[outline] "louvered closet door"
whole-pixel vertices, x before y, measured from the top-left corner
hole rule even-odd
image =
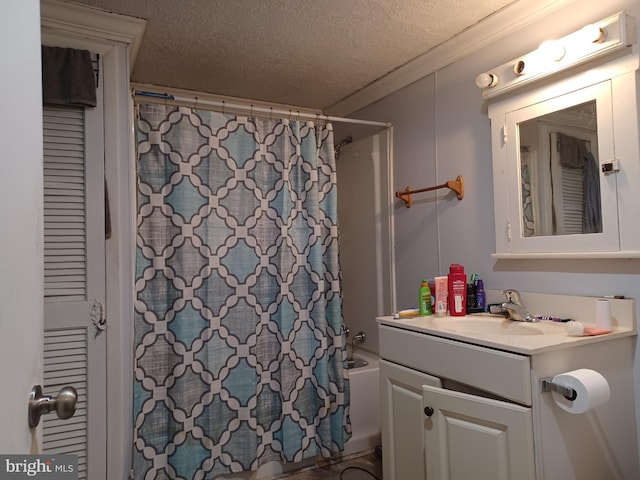
[[[105,296],[104,201],[104,166],[101,101],[96,109],[45,107],[43,112],[44,146],[44,216],[45,308],[44,363],[44,394],[55,396],[64,385],[71,385],[77,389],[79,396],[76,414],[70,420],[59,420],[54,413],[43,417],[43,452],[55,454],[78,454],[79,479],[104,480],[106,467],[106,423],[105,406],[106,389],[105,334],[94,325],[102,320]]]

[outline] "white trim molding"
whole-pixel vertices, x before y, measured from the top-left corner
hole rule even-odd
[[[56,0],[41,0],[41,26],[56,31],[65,32],[84,37],[122,43],[129,46],[129,61],[130,75],[138,53],[146,25],[146,20],[117,14],[98,9]]]
[[[502,9],[450,39],[349,96],[324,110],[327,115],[346,116],[377,101],[478,50],[545,17],[558,10],[574,2],[576,0],[534,0],[532,1],[517,1]]]
[[[106,242],[106,275],[107,353],[107,408],[105,414],[107,418],[107,465],[106,478],[129,478],[131,458],[132,433],[133,315],[135,252],[135,158],[133,115],[133,104],[130,93],[130,73],[146,23],[141,20],[55,0],[41,0],[41,30],[43,43],[58,46],[87,49],[101,54],[104,95],[104,148],[105,177],[109,190],[112,236]]]

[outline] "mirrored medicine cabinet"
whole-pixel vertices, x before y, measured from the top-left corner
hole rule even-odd
[[[638,143],[637,55],[629,54],[593,67],[585,66],[550,83],[490,103],[488,107],[491,121],[496,239],[496,258],[573,258],[640,257],[640,163]]]

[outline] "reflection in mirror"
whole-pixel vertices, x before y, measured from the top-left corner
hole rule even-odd
[[[523,122],[518,125],[520,153],[522,211],[523,233],[525,237],[595,233],[602,233],[602,220],[597,135],[597,123],[596,102],[593,100]]]

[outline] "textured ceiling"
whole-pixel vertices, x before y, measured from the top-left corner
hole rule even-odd
[[[142,18],[148,21],[144,36],[133,71],[132,81],[319,109],[325,109],[434,47],[505,6],[514,0],[175,0],[73,0],[79,3],[126,15]]]

